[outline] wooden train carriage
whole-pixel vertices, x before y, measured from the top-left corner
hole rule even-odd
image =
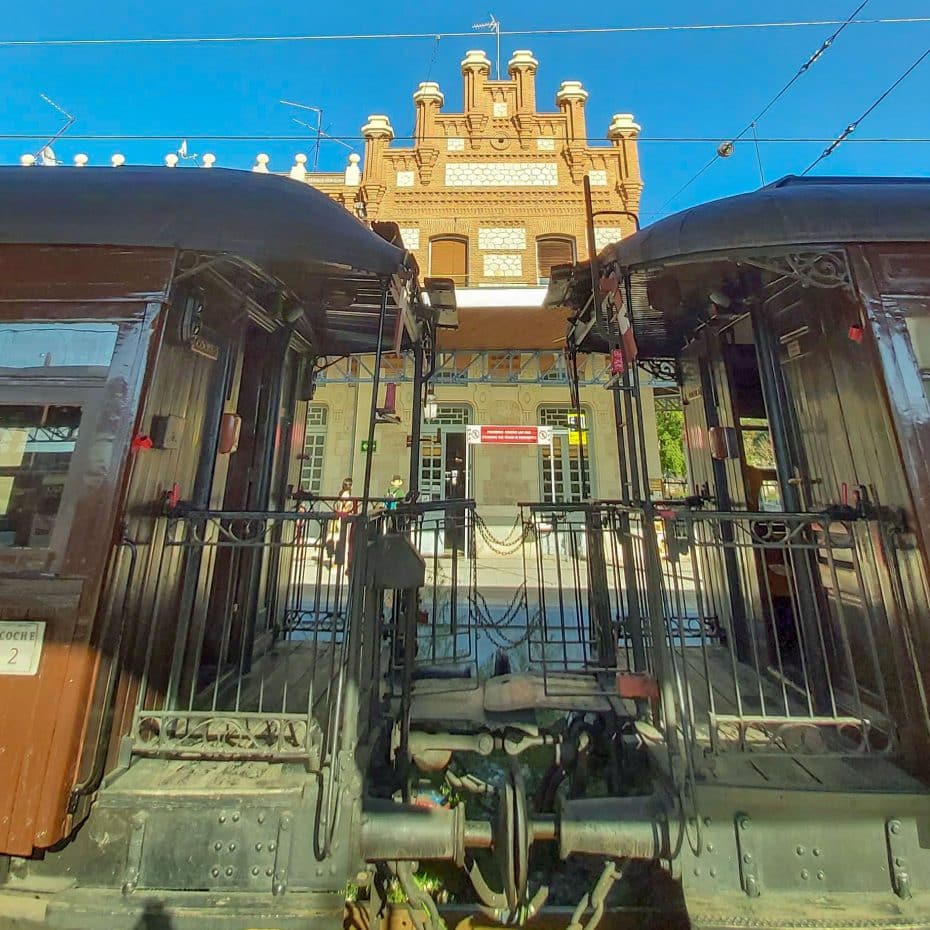
[[[414,330],[408,303],[416,268],[404,253],[313,189],[282,178],[227,171],[62,168],[51,171],[0,168],[0,854],[28,856],[62,842],[85,815],[131,724],[140,678],[155,695],[166,688],[177,629],[184,558],[166,556],[158,517],[177,505],[228,511],[293,511],[292,491],[298,481],[305,415],[316,356],[374,350],[379,334],[388,346]],[[244,609],[223,644],[205,642],[206,650],[237,649],[251,663],[271,642],[270,620],[259,601],[271,602],[267,564],[257,567],[252,613]]]
[[[741,926],[749,913],[773,925],[902,925],[926,925],[926,895],[916,911],[902,905],[927,887],[928,864],[923,830],[930,807],[930,710],[925,696],[930,682],[930,403],[926,389],[930,354],[930,181],[913,179],[787,178],[761,190],[691,208],[604,249],[593,264],[554,273],[548,303],[576,308],[568,331],[568,350],[613,353],[623,476],[622,537],[634,516],[665,530],[665,546],[648,571],[651,652],[634,653],[633,670],[657,672],[663,699],[662,735],[698,827],[680,867],[689,913],[698,925]],[[678,385],[682,405],[689,488],[687,501],[654,500],[647,479],[636,398],[640,381],[652,376]],[[687,605],[695,620],[687,630],[671,619],[678,604]]]

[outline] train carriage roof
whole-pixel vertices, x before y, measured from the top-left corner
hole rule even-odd
[[[894,178],[788,177],[758,190],[702,204],[669,216],[600,251],[599,262],[615,261],[632,275],[634,329],[642,358],[674,357],[682,345],[682,320],[651,305],[646,282],[670,265],[741,258],[771,250],[773,254],[819,246],[837,246],[857,242],[930,242],[930,178]],[[589,301],[591,290],[589,263],[576,265],[569,276],[551,282],[544,305],[554,308],[572,306],[577,312],[588,306],[576,331],[584,333],[579,349],[591,352],[607,352],[611,341],[592,324]]]
[[[377,340],[381,279],[416,269],[412,256],[366,227],[337,203],[311,187],[280,176],[223,169],[196,170],[143,167],[97,168],[0,167],[0,244],[93,245],[169,248],[230,256],[280,281],[305,303],[319,351],[334,353],[374,351]],[[392,342],[398,309],[391,296],[384,343]]]
[[[702,204],[663,219],[627,239],[606,248],[601,256],[616,259],[627,269],[651,266],[660,262],[703,254],[728,253],[763,247],[893,241],[930,241],[930,178],[848,178],[828,177],[806,178],[790,176],[755,191]]]

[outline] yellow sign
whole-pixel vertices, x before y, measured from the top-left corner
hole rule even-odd
[[[583,446],[586,448],[588,443],[587,434],[587,430],[577,431],[579,430],[570,430],[568,436],[570,446]]]

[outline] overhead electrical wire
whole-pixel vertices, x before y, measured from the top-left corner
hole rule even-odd
[[[659,209],[660,214],[718,161],[724,157],[723,151],[727,145],[732,153],[732,145],[755,128],[757,124],[794,85],[823,55],[834,43],[844,30],[857,21],[855,18],[871,0],[863,0],[839,27],[824,40],[819,47],[798,69],[790,79],[748,123],[738,134],[718,148],[713,157],[670,197],[663,204]]]
[[[339,34],[209,36],[129,37],[123,38],[0,39],[0,47],[15,48],[78,46],[103,46],[225,44],[345,41],[408,40],[430,40],[456,38],[474,38],[474,31],[460,31],[442,32],[433,31],[422,33],[361,33]],[[786,21],[729,23],[659,24],[646,25],[500,30],[500,36],[514,37],[555,36],[747,30],[859,25],[905,25],[930,23],[930,16],[908,17],[839,20],[831,19]]]
[[[821,162],[832,155],[837,148],[845,142],[852,141],[848,137],[855,132],[861,122],[865,119],[930,55],[930,48],[928,48],[855,120],[846,127],[815,160],[801,174],[806,175],[811,171]]]
[[[223,134],[183,133],[142,134],[98,134],[94,133],[68,134],[67,139],[71,141],[114,141],[137,142],[166,141],[185,139],[190,142],[221,142],[268,141],[315,142],[314,138],[300,134]],[[720,136],[644,136],[637,139],[637,144],[708,144],[718,142]],[[844,140],[855,144],[930,144],[930,136],[909,137],[867,137]],[[773,145],[794,144],[826,144],[834,141],[833,137],[758,137],[755,141],[761,144]],[[40,131],[33,133],[0,133],[0,140],[20,140],[29,141],[45,137],[46,133]],[[345,142],[363,142],[366,137],[359,135],[339,135],[324,133],[322,141]],[[414,142],[417,136],[394,136],[394,142]],[[422,141],[445,141],[448,136],[422,136]],[[495,135],[495,139],[518,141],[520,137]]]

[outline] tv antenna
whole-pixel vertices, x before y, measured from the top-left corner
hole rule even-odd
[[[500,81],[500,44],[501,24],[491,12],[489,15],[489,21],[485,23],[475,24],[471,27],[475,30],[485,29],[495,34],[496,38],[496,59],[495,63],[496,69],[496,79]]]
[[[318,107],[280,99],[279,103],[316,114],[316,124],[308,123],[292,116],[294,122],[315,134],[315,141],[313,151],[312,169],[315,173],[318,169],[321,144],[323,139],[336,142],[343,146],[351,151],[355,150],[353,146],[329,134],[322,125],[324,110]]]
[[[65,121],[59,130],[43,145],[39,149],[35,154],[35,158],[42,158],[44,163],[47,161],[54,164],[58,164],[51,147],[57,140],[63,136],[76,120],[74,116],[68,113],[44,93],[40,93],[39,97],[64,117]]]

